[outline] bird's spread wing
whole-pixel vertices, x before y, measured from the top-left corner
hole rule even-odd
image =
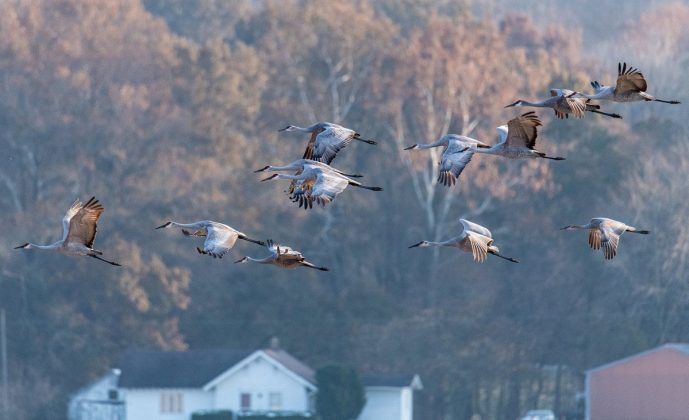
[[[508,132],[506,142],[506,146],[517,147],[525,147],[530,149],[534,148],[537,136],[537,127],[542,125],[535,112],[531,111],[514,118],[508,122]]]
[[[73,217],[82,207],[82,202],[78,199],[76,199],[67,211],[65,215],[62,220],[63,226],[63,234],[62,239],[63,241],[67,238],[69,230],[70,225],[70,221]]]
[[[314,149],[311,159],[329,164],[340,150],[350,144],[355,133],[354,131],[343,127],[329,127],[316,136]]]
[[[470,221],[463,219],[459,219],[459,221],[463,226],[464,231],[469,232],[473,232],[488,238],[492,238],[491,231],[486,228],[480,225]]]
[[[567,117],[567,114],[570,113],[577,118],[581,118],[584,116],[586,108],[586,100],[582,98],[575,97],[563,95],[559,97],[558,103],[558,107],[569,112],[563,112],[555,109],[556,116],[559,118]]]
[[[455,184],[457,179],[473,157],[474,153],[470,148],[462,152],[458,151],[450,154],[447,150],[443,155],[438,178],[438,182],[446,186],[450,186]]]
[[[97,222],[105,208],[92,196],[86,204],[82,206],[70,220],[67,238],[67,243],[79,243],[84,245],[89,248],[92,248],[95,239],[97,228]]]
[[[492,241],[492,239],[476,233],[471,232],[467,232],[465,240],[469,242],[472,251],[473,259],[478,262],[483,262],[486,260],[488,251],[488,246]]]
[[[605,259],[610,259],[614,258],[616,254],[619,241],[619,234],[612,228],[608,226],[601,225],[600,229],[601,235],[601,246],[603,249]]]
[[[280,246],[279,244],[275,243],[272,239],[268,239],[266,242],[266,246],[271,253],[275,256],[279,255],[278,254],[278,249]]]
[[[207,227],[207,235],[204,244],[204,252],[214,257],[220,258],[232,248],[236,242],[238,237],[238,232],[228,226],[214,222]]]
[[[317,136],[322,131],[324,130],[321,129],[319,130],[314,130],[311,134],[309,142],[308,141],[307,146],[303,155],[303,159],[313,159],[314,150]]]
[[[324,205],[334,200],[336,196],[346,189],[349,182],[345,177],[339,176],[335,173],[332,173],[328,171],[318,170],[317,173],[316,179],[311,191],[305,196],[311,201],[315,201],[319,204]]]
[[[591,248],[595,250],[596,250],[600,249],[601,245],[601,234],[600,230],[596,227],[597,228],[593,228],[589,229],[588,241]]]
[[[618,94],[622,94],[628,92],[645,92],[647,88],[647,84],[643,75],[639,70],[630,66],[628,68],[626,63],[622,64],[618,62],[618,76],[615,91]]]

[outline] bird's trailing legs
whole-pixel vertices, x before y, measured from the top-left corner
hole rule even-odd
[[[122,265],[116,262],[107,260],[101,257],[96,254],[86,254],[89,256],[98,260],[105,262],[114,266],[120,266]]]
[[[490,250],[488,250],[488,254],[489,252],[490,254],[515,263],[519,263],[519,261],[513,258],[504,256],[500,254],[497,252]]]

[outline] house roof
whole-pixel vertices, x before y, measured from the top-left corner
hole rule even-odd
[[[125,353],[120,362],[119,367],[122,373],[118,385],[123,388],[200,388],[232,366],[239,362],[253,352],[249,351],[217,349],[215,350],[164,351],[129,351]]]
[[[422,385],[418,376],[419,375],[411,374],[393,375],[387,374],[389,375],[366,375],[361,377],[361,381],[364,386],[371,387],[396,387],[394,388],[412,387],[416,389],[421,389]]]
[[[586,371],[587,374],[612,367],[632,360],[646,355],[660,350],[669,349],[677,351],[689,356],[689,344],[685,343],[669,343],[664,345],[622,358],[593,368]]]
[[[285,351],[280,348],[268,348],[263,350],[266,354],[274,359],[290,370],[314,385],[316,383],[314,370]]]

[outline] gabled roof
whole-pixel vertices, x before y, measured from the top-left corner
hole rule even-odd
[[[212,380],[204,385],[203,389],[207,391],[211,389],[234,374],[238,371],[256,360],[262,359],[266,361],[309,389],[316,391],[315,374],[312,369],[300,362],[284,351],[279,349],[263,349],[256,351],[227,369]],[[284,364],[285,362],[289,365]]]
[[[248,356],[252,351],[232,350],[192,350],[188,351],[129,351],[125,353],[120,362],[119,367],[122,373],[119,382],[119,387],[126,388],[200,388],[226,370]]]
[[[414,389],[419,390],[423,388],[421,381],[418,375],[412,374],[405,374],[403,375],[370,375],[362,376],[361,379],[362,384],[367,387],[384,387],[399,388],[410,387]]]
[[[649,354],[660,350],[669,349],[677,351],[689,356],[689,344],[683,343],[669,343],[664,345],[651,349],[623,358],[593,368],[586,371],[587,375],[588,374],[615,366]]]
[[[312,384],[316,383],[314,370],[280,348],[275,349],[271,348],[268,348],[263,350],[265,354],[273,358],[287,368]]]

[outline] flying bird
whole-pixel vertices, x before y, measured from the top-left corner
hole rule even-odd
[[[538,132],[537,127],[543,125],[535,113],[531,111],[509,120],[507,125],[500,126],[496,129],[501,139],[500,143],[488,148],[482,148],[474,147],[473,151],[477,153],[492,154],[501,156],[510,159],[533,158],[542,158],[554,160],[563,160],[566,158],[548,156],[544,153],[534,149]]]
[[[368,144],[375,145],[375,141],[361,138],[359,133],[354,130],[333,123],[325,122],[319,122],[307,127],[302,127],[291,125],[277,131],[298,131],[312,133],[304,153],[303,158],[313,160],[330,164],[340,150],[347,146],[354,140],[360,141]]]
[[[291,185],[291,192],[293,201],[299,202],[299,206],[305,209],[312,208],[314,202],[323,206],[332,201],[349,186],[366,189],[374,191],[381,191],[383,188],[366,186],[352,179],[341,172],[323,163],[318,162],[312,163],[299,160],[284,166],[268,166],[257,171],[257,172],[268,171],[299,170],[300,172],[294,175],[284,174],[275,174],[261,181],[276,179],[287,179],[297,181]]]
[[[589,232],[588,239],[589,244],[592,249],[597,250],[602,248],[605,259],[610,260],[616,256],[620,236],[625,232],[630,232],[642,234],[649,234],[649,230],[641,230],[612,219],[599,217],[600,218],[592,218],[588,224],[580,225],[567,225],[560,230],[567,230],[588,229]]]
[[[577,96],[578,92],[571,91],[564,89],[550,89],[551,97],[538,102],[531,102],[520,99],[504,107],[523,107],[521,106],[548,108],[552,108],[557,118],[563,119],[567,118],[571,115],[577,118],[583,118],[586,112],[591,112],[600,114],[614,118],[622,118],[619,114],[609,113],[600,111],[600,106],[595,104],[590,103],[590,99],[582,98]]]
[[[211,256],[215,258],[222,258],[229,250],[233,248],[237,240],[240,239],[260,245],[265,246],[263,241],[251,239],[244,234],[227,225],[218,222],[207,220],[185,224],[169,221],[162,225],[157,227],[156,229],[175,227],[181,228],[181,232],[186,236],[206,237],[203,248],[197,247],[198,253]]]
[[[478,148],[489,148],[490,146],[478,140],[465,136],[454,134],[448,134],[443,136],[434,142],[427,144],[415,144],[404,149],[404,150],[427,149],[443,146],[445,147],[439,164],[440,168],[437,182],[447,186],[455,185],[457,179],[465,168],[470,162],[474,152],[472,146]]]
[[[97,222],[105,208],[92,196],[84,205],[77,198],[67,211],[62,221],[63,225],[63,235],[61,240],[49,245],[39,245],[31,243],[26,243],[13,248],[16,249],[31,249],[54,250],[65,255],[72,256],[88,256],[115,266],[120,266],[120,264],[112,261],[107,260],[101,257],[102,251],[93,249],[94,242],[97,230]]]
[[[247,256],[235,262],[236,263],[241,263],[254,262],[262,264],[272,264],[282,268],[295,268],[301,266],[316,269],[322,271],[329,271],[329,269],[325,267],[319,267],[305,260],[304,256],[298,251],[284,245],[280,245],[269,239],[265,245],[267,247],[271,254],[265,258],[257,259]]]
[[[579,93],[580,96],[595,100],[608,100],[616,102],[654,101],[671,104],[681,104],[676,100],[661,100],[647,93],[647,83],[642,73],[637,69],[630,66],[628,67],[626,63],[618,63],[618,75],[615,87],[602,85],[597,81],[592,81],[591,84],[596,94],[590,95]]]
[[[515,263],[519,263],[516,259],[501,255],[497,246],[493,245],[493,240],[491,232],[486,228],[482,226],[464,219],[458,219],[463,226],[463,230],[459,236],[440,242],[422,241],[409,247],[409,248],[438,246],[445,247],[456,247],[463,251],[472,253],[474,261],[481,263],[485,262],[489,254],[502,258]]]

